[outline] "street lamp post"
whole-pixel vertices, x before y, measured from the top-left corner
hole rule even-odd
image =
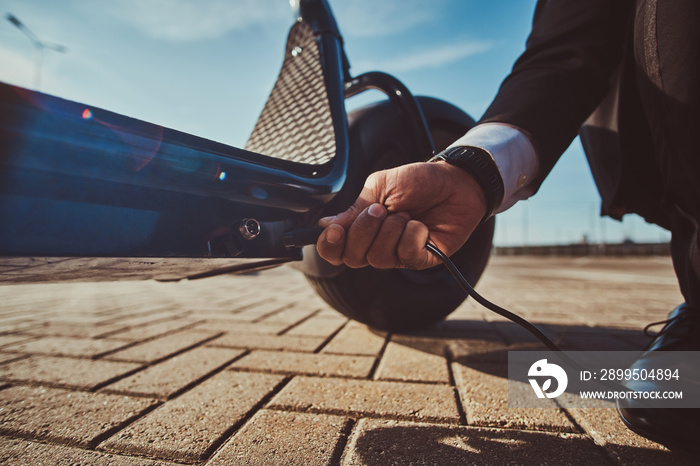
[[[35,86],[36,90],[40,90],[43,59],[43,54],[45,49],[52,50],[60,53],[64,53],[67,51],[67,47],[61,45],[42,41],[16,17],[11,14],[7,14],[6,19],[26,35],[32,43],[35,49]]]

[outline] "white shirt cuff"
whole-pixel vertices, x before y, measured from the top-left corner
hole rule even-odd
[[[500,123],[485,123],[476,126],[459,139],[449,146],[449,148],[461,146],[475,146],[485,149],[492,155],[501,175],[504,185],[504,199],[500,206],[496,209],[495,213],[503,212],[520,200],[526,199],[536,192],[536,187],[533,182],[539,171],[539,162],[532,144],[524,132],[512,126]]]

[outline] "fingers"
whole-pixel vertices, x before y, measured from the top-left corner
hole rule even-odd
[[[344,263],[351,268],[356,268],[363,267],[369,264],[367,260],[367,253],[375,239],[387,214],[386,207],[376,203],[371,205],[359,214],[349,228],[347,232],[347,238],[343,255]]]
[[[333,265],[339,266],[343,264],[343,254],[346,234],[344,228],[338,224],[329,224],[321,234],[317,242],[317,250],[321,257]],[[319,226],[324,226],[320,223],[319,221]]]
[[[377,202],[373,180],[373,176],[370,176],[367,181],[365,186],[356,200],[347,210],[335,216],[329,217],[325,217],[319,220],[319,226],[324,228],[333,223],[340,225],[347,231],[360,214],[362,213],[372,205]]]
[[[425,247],[429,237],[429,229],[421,222],[413,220],[405,213],[387,215],[386,209],[378,204],[372,204],[358,215],[347,231],[339,224],[325,219],[319,225],[327,224],[326,228],[319,238],[317,248],[320,255],[334,266],[344,264],[352,268],[359,268],[369,265],[382,269],[398,267],[421,269],[434,265],[434,259]]]
[[[398,257],[402,267],[414,269],[424,269],[436,265],[437,259],[432,256],[425,246],[429,239],[429,229],[424,223],[414,220],[410,220],[407,224],[403,234],[398,244],[397,251]]]
[[[331,218],[325,218],[318,222],[320,227],[326,226],[317,243],[317,249],[322,258],[334,265],[346,264],[354,269],[368,265],[366,255],[376,236],[387,213],[385,207],[375,203],[356,214],[350,210]],[[348,217],[354,217],[352,222],[348,222]]]
[[[398,244],[410,219],[409,214],[401,213],[390,215],[384,220],[372,244],[367,252],[366,257],[367,262],[373,267],[383,269],[398,267],[402,265],[397,253]]]

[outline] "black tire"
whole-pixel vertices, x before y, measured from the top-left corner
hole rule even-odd
[[[314,247],[304,250],[306,267],[302,266],[305,275],[319,295],[331,306],[348,317],[380,330],[399,332],[420,330],[441,321],[462,303],[466,295],[446,269],[442,266],[420,271],[398,269],[380,270],[369,267],[358,269],[331,266],[317,255]],[[366,177],[374,171],[425,159],[424,154],[415,154],[414,147],[405,131],[406,127],[396,109],[388,102],[357,110],[350,114],[351,159],[365,164],[365,170],[349,170],[355,176],[348,181],[353,187],[340,195],[330,208],[329,213],[343,210],[354,201]],[[418,98],[423,110],[438,150],[442,149],[465,133],[474,123],[470,117],[449,104],[434,99]],[[478,227],[464,246],[451,258],[472,285],[477,282],[486,266],[490,255],[495,223],[492,219]]]

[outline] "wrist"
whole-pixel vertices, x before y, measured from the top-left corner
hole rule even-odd
[[[482,189],[480,191],[483,196],[485,202],[486,210],[482,222],[489,218],[496,211],[503,201],[504,195],[504,185],[498,167],[490,153],[482,148],[471,146],[463,146],[450,148],[438,154],[428,161],[433,162],[442,161],[463,171]]]
[[[435,163],[429,163],[441,172],[440,182],[444,186],[448,188],[449,198],[453,200],[459,199],[458,203],[463,206],[470,215],[474,217],[476,222],[482,222],[487,218],[488,206],[486,196],[482,187],[470,173],[454,165],[450,164],[443,160],[437,160]]]

